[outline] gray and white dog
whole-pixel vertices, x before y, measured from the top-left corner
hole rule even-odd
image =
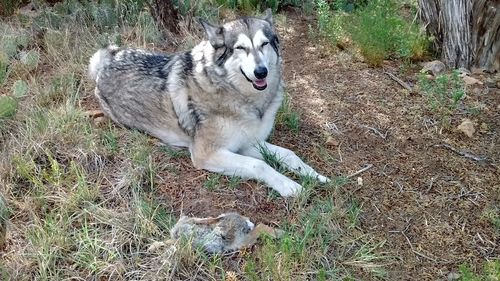
[[[305,163],[292,151],[266,142],[274,124],[274,118],[283,100],[282,62],[279,41],[273,25],[272,15],[269,9],[263,18],[248,17],[235,20],[219,26],[200,20],[208,38],[187,52],[175,54],[160,54],[137,49],[121,49],[113,46],[97,51],[90,60],[89,75],[97,82],[95,93],[104,112],[114,121],[124,126],[145,132],[172,146],[188,147],[194,167],[228,175],[262,181],[283,196],[295,196],[302,190],[301,185],[279,173],[263,161],[262,150],[272,153],[289,169],[299,175],[313,176],[321,182],[330,181]]]

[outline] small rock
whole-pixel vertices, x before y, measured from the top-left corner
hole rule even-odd
[[[476,94],[474,95],[479,95],[482,91],[482,89],[477,87],[474,87],[472,91],[472,93]]]
[[[483,83],[479,80],[473,77],[467,76],[465,76],[462,78],[466,85],[472,85],[476,84],[483,85]]]
[[[430,74],[428,74],[424,76],[426,77],[426,78],[430,80],[434,80],[434,76]]]
[[[104,116],[104,112],[100,110],[89,110],[85,112],[85,115],[90,118],[93,118],[100,117]]]
[[[498,81],[496,85],[498,89],[499,88],[500,90],[500,81]]]
[[[461,76],[471,75],[471,72],[467,69],[462,67],[456,70],[460,73]]]
[[[484,74],[484,69],[473,67],[471,69],[471,73],[474,74]]]
[[[470,138],[472,138],[472,137],[475,132],[474,124],[470,119],[464,118],[466,119],[463,119],[461,124],[457,127],[458,130],[462,132]]]
[[[436,76],[445,72],[446,71],[446,67],[444,63],[438,60],[434,60],[436,61],[433,61],[425,63],[421,72],[426,73],[430,72],[431,73],[435,76]]]
[[[357,182],[358,186],[363,186],[363,181],[362,177],[357,177]]]
[[[450,281],[458,280],[461,276],[459,273],[455,272],[450,272],[447,277],[447,280]]]
[[[339,142],[338,144],[338,141],[333,138],[334,137],[328,136],[327,140],[325,141],[325,145],[330,146],[338,146]]]
[[[156,241],[154,242],[148,247],[147,252],[150,253],[155,252],[159,249],[165,246],[166,244],[164,242]]]
[[[491,78],[487,78],[485,83],[488,88],[496,88],[497,86],[497,84],[495,80]]]
[[[98,126],[100,126],[106,122],[106,117],[102,116],[94,118],[94,120],[93,120],[95,125]]]
[[[480,131],[482,133],[487,133],[489,130],[489,128],[488,124],[487,124],[483,122],[484,123],[481,123],[479,132]]]

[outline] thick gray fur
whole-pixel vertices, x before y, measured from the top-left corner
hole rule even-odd
[[[119,48],[111,46],[95,53],[90,62],[89,74],[97,82],[95,93],[104,112],[114,121],[124,126],[142,131],[160,139],[166,144],[189,148],[195,167],[225,174],[261,180],[284,196],[294,196],[301,190],[301,186],[273,169],[263,162],[259,151],[264,146],[271,152],[279,156],[287,167],[298,174],[313,176],[324,182],[329,181],[303,162],[291,151],[265,142],[272,129],[276,113],[283,99],[282,63],[279,40],[272,23],[272,15],[268,11],[264,18],[241,18],[220,26],[201,21],[207,35],[207,41],[202,41],[190,51],[174,54],[155,53],[138,49]],[[268,72],[266,79],[258,80],[254,74],[256,67],[265,67]]]

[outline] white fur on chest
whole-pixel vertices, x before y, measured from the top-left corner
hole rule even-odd
[[[256,118],[240,120],[233,120],[226,122],[227,127],[223,129],[232,135],[227,135],[226,140],[227,148],[231,151],[235,152],[255,145],[266,140],[273,129],[276,113],[281,104],[281,98],[279,97],[271,103],[268,109],[261,118]]]

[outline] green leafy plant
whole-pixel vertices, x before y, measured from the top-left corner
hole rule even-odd
[[[13,86],[12,91],[13,96],[18,98],[23,97],[27,95],[29,90],[28,85],[24,80],[18,80],[16,81],[15,81]]]
[[[460,277],[459,280],[462,281],[493,281],[500,280],[500,261],[496,260],[485,262],[482,272],[476,273],[469,265],[465,264],[460,265],[459,268]]]
[[[422,74],[420,76],[418,82],[418,86],[428,101],[431,110],[439,115],[443,125],[448,125],[450,121],[449,118],[457,109],[460,102],[465,95],[465,86],[457,71],[455,71],[450,74],[443,74],[431,79]]]
[[[408,22],[399,15],[398,10],[398,2],[391,0],[373,0],[356,10],[346,23],[345,27],[349,32],[353,41],[358,47],[368,63],[376,66],[381,64],[384,59],[393,57],[416,60],[420,59],[426,55],[429,44],[429,40],[421,31],[418,25]]]
[[[321,37],[327,39],[330,43],[335,45],[339,43],[340,39],[345,36],[344,23],[345,18],[345,14],[340,12],[334,14],[333,10],[330,3],[325,0],[316,0],[316,14],[318,21],[318,27],[319,33]]]
[[[3,119],[10,118],[15,115],[16,111],[17,111],[18,103],[17,99],[14,98],[9,96],[0,96],[0,120]]]
[[[37,68],[39,63],[40,57],[39,52],[35,50],[31,50],[27,52],[21,52],[20,55],[20,60],[23,65],[30,71],[31,71]]]

